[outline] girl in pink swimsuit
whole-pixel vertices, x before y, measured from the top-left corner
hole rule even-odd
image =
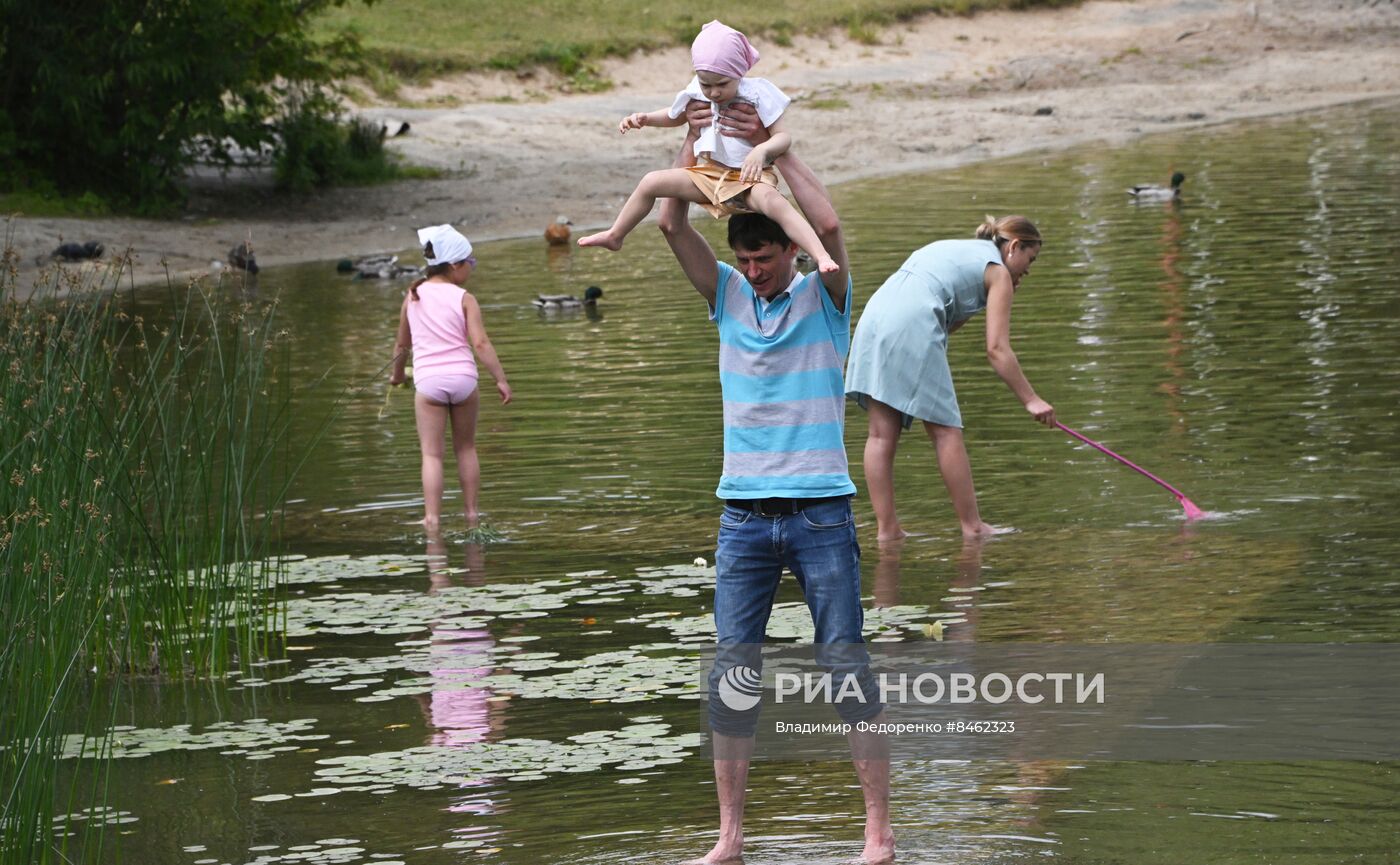
[[[402,305],[394,352],[390,385],[405,383],[408,350],[411,345],[414,363],[416,425],[420,442],[425,515],[423,523],[430,531],[439,527],[444,480],[443,460],[446,423],[450,420],[459,478],[463,490],[465,516],[469,529],[478,526],[479,464],[474,440],[479,406],[477,361],[492,375],[502,403],[509,403],[512,395],[503,370],[485,330],[479,302],[461,287],[473,273],[476,263],[469,240],[447,224],[418,230],[428,265],[425,278],[413,283]]]

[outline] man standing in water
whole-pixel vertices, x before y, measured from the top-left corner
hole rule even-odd
[[[709,708],[720,819],[720,840],[701,861],[711,864],[739,859],[742,853],[746,785],[757,722],[757,708],[735,712],[719,697],[719,680],[738,663],[755,669],[782,569],[790,568],[802,588],[814,622],[819,661],[842,655],[864,659],[858,547],[850,500],[856,489],[849,476],[843,436],[845,398],[842,366],[850,343],[851,279],[840,224],[825,188],[805,164],[788,152],[776,162],[797,203],[840,268],[833,273],[803,275],[793,267],[798,246],[769,218],[751,212],[730,217],[727,238],[739,268],[718,261],[710,245],[688,221],[686,202],[663,198],[660,227],[687,278],[707,303],[720,335],[719,365],[723,398],[725,457],[717,495],[725,500],[716,553],[717,580],[714,607],[718,652],[710,678]],[[852,732],[850,742],[867,809],[863,862],[892,860],[895,842],[888,815],[889,762],[874,734]],[[848,724],[883,721],[883,708],[867,664],[840,665],[857,673],[863,700],[838,703],[837,710]],[[767,135],[751,108],[741,104],[724,110],[729,131],[756,143]],[[694,102],[688,114],[688,134],[675,163],[677,168],[693,164],[693,142],[711,119],[709,104]]]

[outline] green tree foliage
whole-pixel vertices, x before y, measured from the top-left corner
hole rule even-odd
[[[51,187],[72,195],[90,191],[144,208],[172,199],[184,170],[197,158],[230,163],[233,148],[259,149],[277,142],[275,121],[290,98],[302,105],[331,106],[324,96],[333,82],[354,67],[359,45],[350,35],[313,40],[308,30],[312,16],[352,0],[0,0],[0,183],[13,187]]]

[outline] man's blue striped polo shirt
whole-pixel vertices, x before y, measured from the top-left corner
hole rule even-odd
[[[720,261],[712,318],[718,326],[720,339],[719,362],[724,418],[724,465],[717,496],[744,499],[776,497],[811,498],[854,494],[843,437],[845,403],[843,366],[850,344],[851,283],[848,276],[844,312],[838,311],[816,272],[798,277],[768,305],[758,298],[748,280],[733,267]]]

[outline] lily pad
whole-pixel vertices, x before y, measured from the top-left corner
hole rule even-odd
[[[268,748],[288,743],[325,740],[329,736],[305,732],[314,729],[315,719],[301,719],[285,722],[269,722],[263,718],[240,722],[218,722],[210,724],[198,733],[191,731],[191,725],[183,724],[167,728],[126,728],[96,737],[73,734],[65,737],[62,758],[137,758],[170,751],[191,751],[217,749],[229,756],[241,755],[250,760],[269,759],[277,755]],[[296,745],[287,750],[296,750]]]
[[[523,782],[544,779],[551,774],[586,771],[601,771],[609,766],[628,772],[652,767],[660,760],[680,760],[704,744],[702,734],[694,733],[671,736],[668,724],[648,723],[578,735],[562,741],[516,738],[498,742],[477,742],[466,748],[443,745],[420,746],[395,752],[326,758],[318,761],[317,779],[324,783],[340,785],[346,789],[373,789],[385,787],[416,788],[437,784],[461,786],[490,779],[504,779]]]

